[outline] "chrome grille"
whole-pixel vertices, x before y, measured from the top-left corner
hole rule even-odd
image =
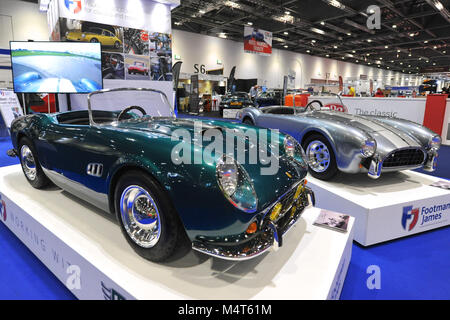
[[[415,166],[423,164],[425,158],[425,154],[421,149],[411,148],[409,149],[405,149],[397,150],[389,154],[383,161],[383,168],[385,168]]]

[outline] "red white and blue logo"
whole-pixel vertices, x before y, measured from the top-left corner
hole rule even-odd
[[[79,13],[82,9],[82,0],[65,0],[64,3],[65,3],[65,7],[72,13],[75,14]]]
[[[419,215],[419,208],[415,208],[414,209],[412,205],[411,206],[407,206],[403,207],[402,224],[402,226],[405,230],[410,231],[415,227],[418,221]]]
[[[6,207],[4,200],[1,199],[1,195],[0,197],[0,218],[4,220],[2,221],[6,221],[7,218]]]

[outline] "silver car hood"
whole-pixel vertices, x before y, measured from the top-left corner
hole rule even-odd
[[[409,133],[399,129],[394,126],[387,124],[377,120],[377,117],[369,116],[359,116],[346,113],[331,111],[315,111],[307,114],[299,115],[319,119],[326,121],[338,122],[344,125],[362,130],[368,133],[377,141],[378,149],[383,153],[387,153],[395,149],[415,147],[421,148],[422,146],[419,140]]]

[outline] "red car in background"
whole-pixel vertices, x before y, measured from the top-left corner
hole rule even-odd
[[[128,74],[137,74],[148,75],[149,73],[148,68],[147,68],[145,63],[141,62],[134,62],[134,64],[129,66],[128,69]]]

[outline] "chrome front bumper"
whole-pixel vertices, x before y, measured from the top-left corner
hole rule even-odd
[[[381,175],[382,170],[385,171],[397,171],[409,169],[416,169],[422,167],[426,171],[431,172],[435,171],[437,164],[437,159],[438,155],[437,151],[429,150],[426,154],[426,158],[423,164],[401,167],[397,167],[383,168],[383,161],[378,155],[374,156],[370,162],[370,166],[368,170],[368,176],[373,179],[378,179]]]
[[[305,187],[303,202],[303,206],[298,208],[296,214],[291,218],[281,227],[275,222],[269,220],[270,211],[278,201],[264,211],[264,216],[261,222],[262,229],[254,236],[239,242],[233,245],[222,245],[217,243],[200,241],[194,241],[192,247],[194,250],[222,259],[234,261],[242,261],[251,259],[261,255],[270,249],[276,250],[283,245],[283,237],[299,219],[304,210],[314,206],[315,202],[314,194],[311,189]]]

